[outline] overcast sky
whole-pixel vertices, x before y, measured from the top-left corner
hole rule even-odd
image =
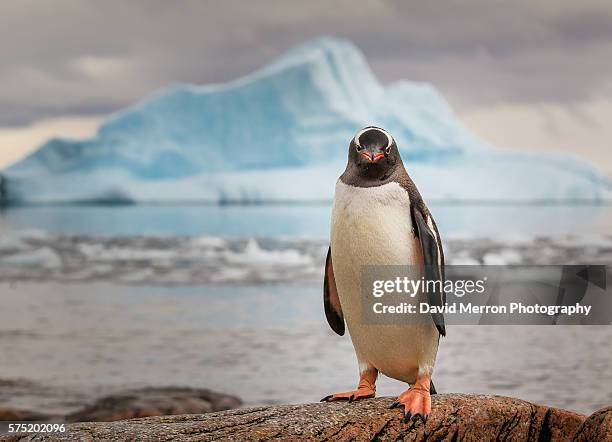
[[[293,45],[322,34],[351,38],[364,52],[375,73],[385,83],[402,78],[431,82],[438,88],[468,126],[492,142],[505,147],[572,151],[596,161],[599,167],[612,175],[612,1],[494,1],[311,1],[122,1],[6,0],[0,3],[0,167],[14,160],[51,135],[82,137],[92,133],[104,115],[131,103],[159,87],[178,82],[206,83],[227,81],[253,71]]]

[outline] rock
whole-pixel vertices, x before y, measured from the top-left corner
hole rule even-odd
[[[48,420],[54,418],[54,416],[52,416],[38,412],[19,409],[6,408],[0,407],[0,421],[27,421],[31,422],[36,421],[41,421]]]
[[[90,405],[65,417],[66,422],[76,422],[93,421],[98,422],[155,416],[185,414],[200,414],[237,408],[241,403],[240,399],[234,396],[218,393],[205,389],[198,389],[174,387],[161,387],[130,390],[123,393],[103,397]]]
[[[0,379],[0,421],[36,421],[63,420],[65,415],[91,401],[91,394],[67,387],[45,385],[25,379]]]
[[[39,385],[24,379],[6,379],[0,378],[0,403],[4,404],[0,409],[0,422],[13,421],[28,421],[33,422],[46,420],[54,418],[54,416],[32,410],[27,410],[19,408],[12,408],[10,398],[21,398],[32,391],[36,394],[42,396],[46,393]]]
[[[66,433],[56,434],[12,436],[12,440],[76,441],[103,440],[107,441],[122,440],[156,441],[161,440],[195,441],[229,440],[349,440],[364,441],[377,440],[386,441],[405,440],[409,441],[506,440],[537,441],[541,440],[570,441],[580,427],[586,436],[590,430],[582,425],[587,417],[569,411],[532,404],[522,400],[500,396],[448,394],[433,396],[433,411],[425,425],[419,418],[403,424],[401,409],[388,409],[394,399],[382,398],[363,400],[352,403],[342,402],[276,406],[242,409],[199,415],[164,416],[104,423],[85,423],[71,424]],[[610,420],[606,414],[602,419],[592,417],[594,427]]]
[[[597,441],[612,441],[612,406],[604,408],[594,413],[587,419],[584,422],[578,430],[575,436],[574,440],[578,442]]]

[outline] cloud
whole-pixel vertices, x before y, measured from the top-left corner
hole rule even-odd
[[[562,106],[548,103],[512,104],[502,104],[466,112],[460,116],[462,121],[470,128],[481,136],[499,147],[524,150],[562,151],[568,153],[577,153],[590,160],[604,173],[612,177],[612,155],[608,154],[612,137],[612,127],[609,123],[612,119],[612,99],[594,99],[574,106]]]
[[[65,114],[109,112],[132,102],[159,87],[178,82],[208,83],[230,80],[254,70],[292,45],[321,34],[332,34],[350,38],[363,48],[375,72],[386,82],[404,78],[432,81],[460,109],[476,108],[484,105],[537,102],[570,103],[596,96],[602,83],[612,69],[612,7],[610,2],[588,1],[491,2],[487,0],[475,1],[417,2],[373,0],[329,2],[318,0],[308,2],[266,1],[184,1],[178,6],[161,0],[134,2],[110,1],[94,4],[77,0],[3,2],[0,7],[0,85],[0,125],[27,123],[40,118]]]

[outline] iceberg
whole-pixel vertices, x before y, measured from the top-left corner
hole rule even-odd
[[[349,41],[326,36],[295,47],[259,71],[234,81],[216,85],[176,85],[156,92],[142,101],[112,115],[101,126],[94,138],[83,140],[51,139],[30,155],[2,172],[2,195],[6,201],[20,203],[107,202],[111,203],[199,201],[217,203],[306,202],[331,200],[336,180],[344,168],[349,140],[359,128],[373,124],[386,128],[396,139],[406,166],[425,198],[449,201],[575,201],[598,202],[611,199],[611,183],[589,163],[574,156],[555,154],[538,154],[499,149],[476,136],[463,126],[442,97],[428,84],[403,81],[384,86],[374,76],[361,51]]]

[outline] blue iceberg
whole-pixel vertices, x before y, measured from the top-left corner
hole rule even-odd
[[[462,126],[444,99],[428,84],[403,81],[383,87],[375,77],[361,52],[350,41],[323,37],[294,48],[264,68],[243,78],[221,85],[179,85],[158,91],[140,102],[113,115],[104,122],[94,138],[86,140],[50,139],[33,154],[3,171],[6,198],[11,201],[35,203],[104,201],[111,202],[155,201],[160,202],[190,201],[247,203],[289,201],[319,201],[331,199],[335,181],[344,168],[349,140],[359,128],[372,124],[384,127],[394,135],[409,172],[427,199],[458,201],[603,201],[611,198],[611,184],[591,164],[574,156],[555,154],[535,154],[498,149],[479,138]]]

